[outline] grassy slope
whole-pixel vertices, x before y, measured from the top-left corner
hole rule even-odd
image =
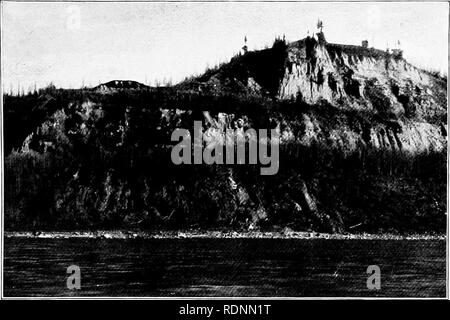
[[[300,102],[274,100],[276,82],[284,65],[272,61],[283,61],[283,50],[278,47],[236,57],[228,64],[173,88],[121,91],[104,94],[88,90],[59,90],[52,88],[24,97],[5,96],[5,145],[8,156],[5,162],[5,226],[10,230],[39,228],[48,229],[137,228],[145,230],[197,226],[204,228],[235,228],[289,226],[296,230],[311,230],[331,232],[445,232],[446,152],[410,155],[361,146],[355,153],[332,148],[325,139],[309,146],[293,143],[281,146],[280,173],[274,176],[261,177],[256,166],[173,166],[170,160],[170,135],[175,127],[191,128],[194,120],[205,120],[202,111],[209,110],[214,118],[219,111],[231,114],[255,128],[267,128],[278,122],[291,129],[299,140],[304,132],[303,116],[315,119],[326,129],[347,125],[357,131],[378,123],[386,124],[389,119],[380,115],[341,109],[326,104],[310,106]],[[263,85],[261,92],[248,91],[245,82],[249,75]],[[35,132],[26,142],[27,151],[11,152],[20,149],[26,137]],[[262,65],[271,65],[268,71],[259,74]],[[308,195],[318,207],[313,209],[308,202]],[[205,84],[201,91],[197,90],[199,83]],[[163,116],[164,108],[172,111]],[[174,112],[175,108],[186,112]]]

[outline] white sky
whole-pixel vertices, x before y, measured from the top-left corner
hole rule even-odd
[[[5,91],[16,90],[18,86],[28,89],[36,84],[39,88],[51,82],[62,87],[79,87],[83,84],[94,85],[114,79],[128,79],[153,84],[157,80],[181,81],[185,76],[202,73],[205,68],[227,60],[243,47],[243,37],[247,35],[249,49],[258,49],[271,44],[276,36],[285,34],[287,40],[294,41],[305,37],[308,29],[313,32],[318,18],[323,19],[325,36],[330,43],[360,44],[363,39],[369,40],[369,45],[384,50],[389,43],[391,48],[399,39],[406,59],[415,65],[447,72],[448,52],[448,3],[436,3],[218,3],[32,3],[2,2],[2,80]]]

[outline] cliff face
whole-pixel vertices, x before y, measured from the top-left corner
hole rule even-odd
[[[445,228],[446,196],[446,80],[411,66],[404,60],[378,50],[316,42],[310,38],[288,44],[278,39],[272,48],[236,56],[229,63],[172,87],[162,88],[146,88],[132,82],[132,88],[123,87],[122,82],[112,90],[101,90],[105,87],[75,91],[53,89],[25,97],[9,97],[5,98],[6,122],[11,121],[5,133],[6,143],[14,148],[5,161],[5,224],[8,229],[32,228],[181,228],[192,227],[217,228],[273,228],[287,226],[300,230],[317,230],[333,232],[443,232]],[[275,176],[261,177],[257,166],[194,165],[173,165],[170,159],[171,134],[175,128],[192,129],[194,120],[203,121],[204,141],[209,141],[219,130],[232,129],[242,132],[249,128],[277,129],[280,134],[280,170]]]
[[[331,103],[336,103],[342,99],[353,99],[352,102],[367,100],[368,105],[352,104],[354,108],[368,108],[373,110],[377,107],[373,105],[368,91],[375,85],[381,89],[383,93],[392,103],[392,112],[398,115],[407,113],[399,96],[408,94],[409,101],[414,102],[419,98],[430,99],[430,103],[439,104],[431,97],[441,95],[445,100],[445,90],[436,78],[412,66],[403,59],[379,50],[354,46],[331,44],[313,44],[313,48],[307,50],[307,41],[300,41],[288,45],[288,55],[284,75],[279,90],[278,96],[283,99],[300,96],[308,103],[315,103],[321,99],[325,99]],[[428,110],[427,106],[423,106],[428,112],[435,112],[435,110]]]
[[[367,113],[372,113],[391,120],[390,125],[376,125],[370,128],[370,143],[375,146],[408,151],[441,150],[446,144],[446,83],[440,79],[414,67],[402,59],[378,50],[359,47],[328,44],[318,44],[308,50],[306,41],[289,44],[285,71],[277,94],[280,99],[301,99],[309,104],[315,104],[323,100],[337,107],[357,110]],[[391,121],[396,121],[393,129]]]
[[[439,151],[446,146],[447,123],[446,80],[414,67],[405,60],[392,54],[372,48],[324,43],[319,43],[312,38],[308,38],[288,44],[278,41],[273,48],[238,56],[228,65],[223,66],[200,78],[199,85],[211,91],[217,90],[226,91],[233,87],[244,95],[256,95],[269,96],[280,101],[286,100],[310,105],[327,104],[338,109],[357,112],[370,118],[370,122],[357,130],[344,123],[336,130],[332,130],[327,137],[339,144],[341,140],[350,142],[349,148],[365,143],[376,147],[408,152]],[[328,130],[329,123],[323,124],[316,118],[304,117],[303,124],[307,129],[307,139],[319,140],[324,137],[320,134]],[[293,136],[289,131],[284,136]]]
[[[390,113],[399,116],[404,115],[421,121],[434,122],[445,121],[447,89],[446,79],[415,67],[399,56],[378,49],[328,43],[319,43],[312,38],[309,38],[286,44],[283,40],[276,40],[272,48],[240,54],[232,58],[230,62],[209,70],[202,76],[185,81],[176,87],[184,89],[188,88],[208,92],[227,92],[268,96],[283,100],[301,100],[311,105],[323,100],[333,104],[361,110]],[[379,95],[378,99],[385,99],[389,100],[385,107],[379,105],[382,101],[378,101],[374,95]]]

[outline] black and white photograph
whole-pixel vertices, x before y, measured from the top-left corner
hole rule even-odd
[[[8,300],[59,299],[238,299],[218,309],[181,303],[175,313],[209,318],[215,315],[269,315],[271,300],[433,298],[448,299],[448,207],[447,108],[449,25],[449,2],[241,1],[5,1],[1,2],[1,297]],[[239,305],[239,299],[265,299],[267,303]]]

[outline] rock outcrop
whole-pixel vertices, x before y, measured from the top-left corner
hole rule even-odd
[[[238,55],[228,63],[172,87],[148,88],[134,82],[111,82],[90,90],[71,91],[53,89],[36,96],[7,98],[5,102],[6,116],[17,121],[18,136],[26,137],[17,144],[8,131],[5,136],[12,150],[5,160],[5,224],[8,229],[33,228],[150,228],[242,228],[251,229],[285,227],[306,231],[345,232],[444,232],[446,216],[446,158],[447,138],[446,79],[414,67],[402,58],[376,49],[332,44],[308,38],[292,43],[277,40],[272,48]],[[228,128],[243,135],[247,128],[276,129],[280,135],[280,169],[276,176],[261,177],[257,166],[195,165],[175,165],[170,161],[171,134],[175,128],[192,129],[194,120],[202,120],[206,142]],[[43,106],[21,116],[15,108],[26,104]]]

